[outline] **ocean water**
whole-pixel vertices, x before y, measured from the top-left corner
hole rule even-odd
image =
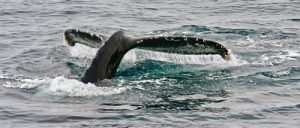
[[[300,126],[300,2],[296,0],[200,0],[171,0],[167,1],[149,0],[56,0],[47,1],[35,0],[0,0],[0,123],[2,128],[17,127],[124,127],[167,127],[244,128],[250,127],[265,128],[296,128]],[[129,35],[138,36],[152,36],[165,35],[192,36],[216,41],[230,49],[234,58],[228,62],[224,61],[218,56],[202,56],[166,54],[135,49],[126,54],[119,68],[115,78],[104,81],[102,87],[97,87],[92,84],[84,84],[78,81],[90,63],[97,50],[81,45],[70,47],[63,43],[63,31],[71,28],[94,32],[109,36],[116,31],[123,30]]]

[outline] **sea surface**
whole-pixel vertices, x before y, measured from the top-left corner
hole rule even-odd
[[[124,128],[131,127],[144,127],[171,128],[175,127],[232,128],[299,128],[300,124],[300,0],[163,0],[18,0],[0,0],[0,128],[45,127],[53,128],[62,127],[87,128],[110,127]],[[103,86],[97,87],[92,84],[83,84],[79,80],[89,65],[97,50],[81,45],[70,47],[63,42],[63,34],[64,30],[73,28],[97,33],[108,36],[119,30],[125,31],[129,35],[137,37],[173,35],[198,37],[218,42],[231,50],[233,56],[231,61],[224,61],[219,56],[213,55],[205,56],[168,54],[135,49],[128,52],[122,61],[115,78],[103,81]]]

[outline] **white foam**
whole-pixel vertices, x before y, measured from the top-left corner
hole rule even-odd
[[[72,57],[85,58],[94,58],[96,54],[98,49],[94,48],[91,48],[87,46],[81,44],[77,44],[73,47],[69,47],[70,51]]]
[[[275,64],[280,64],[286,61],[294,61],[298,59],[296,58],[300,56],[300,53],[296,51],[286,50],[288,51],[281,51],[275,54],[263,54],[258,60],[253,62],[252,64],[259,65],[271,66]]]
[[[2,86],[6,87],[13,88],[18,88],[29,89],[34,88],[42,84],[46,84],[47,83],[47,79],[19,79],[21,80],[17,80],[12,82],[11,81],[5,82],[7,83]]]
[[[156,85],[160,85],[163,83],[161,82],[168,79],[164,77],[163,78],[157,79],[153,79],[143,80],[133,81],[133,83],[140,85],[147,83],[155,83]]]
[[[293,57],[299,57],[300,56],[300,52],[299,51],[295,51],[289,50],[287,51],[288,55],[286,56]]]
[[[7,73],[2,73],[4,74],[0,74],[0,79],[5,79],[9,78]]]
[[[125,87],[98,87],[91,83],[85,84],[79,81],[72,79],[67,79],[61,76],[60,77],[56,77],[51,83],[48,89],[47,90],[52,94],[56,95],[79,96],[95,96],[106,95],[119,94],[129,88]]]
[[[8,81],[2,86],[9,88],[17,88],[28,89],[37,88],[37,94],[42,95],[55,95],[62,96],[75,97],[73,96],[88,97],[106,95],[118,94],[123,92],[130,88],[128,87],[119,86],[117,87],[99,87],[92,84],[91,83],[85,84],[77,80],[64,78],[63,76],[59,76],[52,79],[51,78],[33,79],[21,79],[12,81]]]

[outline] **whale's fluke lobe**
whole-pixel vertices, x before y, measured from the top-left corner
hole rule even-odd
[[[107,37],[97,34],[92,33],[79,30],[73,29],[69,29],[64,32],[64,37],[65,41],[68,45],[73,46],[77,43],[85,45],[89,47],[96,48],[98,48],[103,45],[104,42]]]
[[[204,55],[213,54],[217,54],[221,55],[223,59],[228,60],[230,59],[230,51],[220,44],[216,42],[193,37],[181,37],[165,36],[163,37],[150,37],[138,39],[134,40],[138,43],[136,43],[136,48],[147,50],[162,52],[167,53],[181,54],[194,55],[201,55],[206,54]]]

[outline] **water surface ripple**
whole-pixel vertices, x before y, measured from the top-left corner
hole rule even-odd
[[[207,127],[211,128],[220,127],[253,127],[272,128],[276,127],[297,128],[300,124],[300,50],[300,2],[296,0],[253,0],[249,1],[223,0],[184,1],[180,0],[161,1],[153,0],[111,0],[107,1],[91,0],[62,0],[40,1],[18,0],[0,0],[0,91],[0,117],[1,127]],[[103,81],[101,87],[96,87],[92,84],[84,84],[78,81],[90,63],[97,50],[80,45],[71,48],[63,44],[62,35],[65,29],[77,28],[102,34],[108,36],[120,29],[133,36],[153,36],[166,35],[199,37],[219,42],[231,50],[234,56],[232,61],[228,62],[224,61],[218,56],[202,56],[167,54],[142,50],[132,50],[128,52],[122,61],[115,78]]]

